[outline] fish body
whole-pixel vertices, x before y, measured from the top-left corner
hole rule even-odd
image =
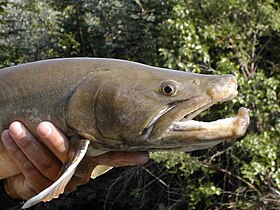
[[[237,94],[237,81],[233,75],[205,75],[159,68],[128,61],[113,59],[89,58],[73,58],[69,59],[58,59],[42,61],[20,65],[0,70],[0,132],[7,128],[12,121],[21,121],[34,136],[38,137],[36,130],[37,125],[43,121],[50,121],[70,138],[81,139],[84,145],[82,155],[79,150],[76,154],[81,162],[83,155],[96,155],[111,151],[134,151],[177,150],[190,151],[211,147],[225,140],[242,136],[245,132],[249,123],[248,109],[240,108],[237,116],[206,123],[192,120],[197,115],[214,104],[225,101],[232,100]],[[9,177],[20,172],[0,144],[0,168],[8,164],[11,171]],[[49,194],[47,200],[57,196],[56,187],[50,189],[54,194],[49,191],[44,192],[43,197]],[[32,205],[37,202],[43,200],[42,197],[36,198]],[[67,164],[73,164],[70,156]],[[74,173],[76,166],[67,176]],[[58,179],[57,184],[62,184]]]

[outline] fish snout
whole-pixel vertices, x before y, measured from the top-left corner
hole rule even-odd
[[[207,93],[212,99],[214,101],[224,101],[231,100],[238,94],[237,87],[238,89],[237,81],[236,77],[233,75],[226,75],[222,76],[218,76],[208,82]]]

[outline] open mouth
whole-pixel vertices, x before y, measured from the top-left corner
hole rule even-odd
[[[188,101],[182,101],[175,103],[169,105],[169,106],[165,107],[158,112],[153,118],[148,125],[144,130],[142,134],[146,136],[147,137],[151,135],[155,137],[155,133],[169,132],[167,131],[172,130],[173,130],[173,126],[178,122],[182,122],[187,120],[191,120],[196,116],[213,105],[215,103],[211,103],[211,99],[208,97],[195,97],[197,98],[193,98],[186,100]]]
[[[196,110],[194,110],[186,115],[185,116],[185,117],[180,120],[182,121],[187,121],[191,120],[197,116],[201,113],[209,108],[213,105],[215,104],[213,103],[209,103],[211,104],[205,105]]]
[[[213,105],[218,102],[213,102],[210,97],[205,96],[203,97],[198,97],[187,100],[161,110],[153,119],[145,130],[145,134],[149,142],[156,142],[160,140],[159,146],[162,148],[175,148],[179,147],[185,151],[189,151],[207,148],[217,144],[224,140],[236,138],[243,136],[246,131],[249,124],[249,111],[245,108],[240,108],[236,116],[209,122],[205,122],[193,120],[194,116],[195,117]]]

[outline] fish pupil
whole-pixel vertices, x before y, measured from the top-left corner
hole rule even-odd
[[[171,94],[173,92],[173,88],[170,86],[168,85],[164,87],[163,90],[165,94]]]

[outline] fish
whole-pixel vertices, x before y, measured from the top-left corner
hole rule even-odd
[[[210,148],[226,140],[244,136],[250,122],[249,110],[243,107],[239,108],[237,115],[209,122],[198,121],[193,119],[198,115],[215,104],[231,100],[237,96],[237,78],[233,75],[208,75],[155,67],[130,61],[105,58],[61,58],[27,63],[5,68],[0,71],[0,132],[7,128],[14,121],[21,121],[35,137],[39,138],[36,132],[36,128],[41,121],[50,121],[64,133],[70,140],[70,152],[58,178],[52,185],[26,202],[22,208],[27,208],[42,201],[46,202],[59,196],[64,190],[84,156],[95,156],[113,151],[162,151],[166,150],[183,151],[192,151]],[[20,171],[9,156],[0,142],[0,168],[8,168],[4,175],[0,173],[0,180],[20,173]],[[113,167],[100,165],[92,171],[92,178],[98,177]]]

